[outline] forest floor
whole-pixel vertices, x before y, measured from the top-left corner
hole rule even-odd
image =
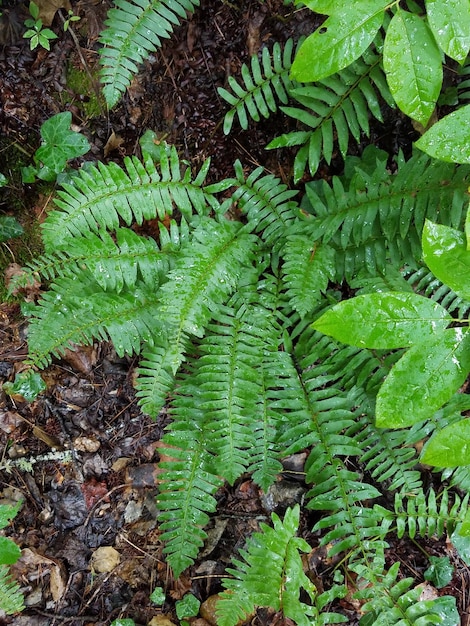
[[[7,531],[24,551],[13,571],[25,593],[27,609],[19,616],[0,618],[0,623],[22,626],[107,626],[117,617],[131,617],[140,625],[167,626],[177,622],[173,603],[189,591],[206,604],[191,626],[214,624],[212,604],[206,600],[221,589],[220,576],[249,535],[274,511],[280,514],[307,491],[302,478],[304,455],[299,454],[285,462],[286,472],[266,497],[248,477],[218,492],[218,508],[211,521],[208,540],[195,565],[174,582],[164,560],[156,516],[159,444],[167,418],[163,414],[155,422],[140,412],[133,389],[137,361],[119,358],[110,345],[101,343],[69,353],[42,373],[48,390],[31,404],[0,394],[0,502],[25,501],[20,513]],[[82,19],[72,24],[80,49],[69,33],[64,33],[58,11],[51,26],[59,36],[48,51],[39,48],[31,52],[23,39],[25,3],[4,0],[0,27],[0,169],[11,181],[3,192],[0,210],[13,215],[26,227],[25,237],[1,246],[0,261],[7,273],[39,251],[38,225],[50,209],[54,190],[44,185],[21,185],[18,166],[29,164],[40,141],[39,128],[46,119],[63,110],[72,111],[74,127],[88,137],[93,150],[84,158],[121,161],[125,155],[139,154],[138,140],[148,128],[178,147],[180,156],[198,167],[207,156],[212,158],[209,183],[233,175],[233,162],[238,159],[251,168],[260,164],[289,184],[293,155],[288,151],[265,151],[264,146],[282,130],[289,130],[282,114],[225,137],[221,128],[226,107],[217,92],[262,45],[308,34],[314,27],[310,13],[283,6],[282,0],[251,1],[201,0],[201,7],[147,63],[117,107],[108,116],[82,63],[96,77],[99,45],[97,40],[111,2],[95,0],[72,1],[71,9]],[[0,303],[0,380],[12,380],[26,356],[27,327],[15,302]],[[447,541],[402,540],[392,543],[388,556],[390,564],[400,559],[404,573],[420,579],[427,562],[422,553],[448,555]],[[409,153],[414,131],[407,121],[395,113],[372,132],[372,141],[393,154],[400,148]],[[460,561],[452,582],[443,592],[455,596],[464,625],[468,623],[470,572]],[[315,549],[308,557],[318,587],[327,586],[335,564],[326,559],[325,549]],[[347,598],[336,608],[354,625],[361,619],[360,605]],[[259,626],[289,623],[268,611],[259,611],[248,623]],[[152,604],[148,597],[156,586],[164,586],[168,601],[161,607]],[[313,546],[318,542],[310,531],[313,521],[306,516],[301,521],[302,534]],[[338,157],[329,168],[323,167],[319,175],[327,178],[342,167]],[[58,1],[64,17],[71,5]]]

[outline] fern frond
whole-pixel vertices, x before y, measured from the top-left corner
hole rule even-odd
[[[418,292],[438,302],[450,312],[459,318],[467,318],[470,310],[470,303],[459,296],[446,285],[437,279],[427,267],[421,267],[415,271],[405,270],[404,274],[408,283]]]
[[[413,578],[404,578],[397,581],[399,566],[397,561],[384,575],[370,577],[370,573],[360,564],[354,564],[351,568],[359,577],[370,584],[364,583],[363,588],[354,594],[354,597],[361,601],[365,601],[362,607],[368,626],[375,626],[423,626],[433,624],[439,624],[442,620],[441,615],[454,613],[453,617],[458,618],[455,608],[455,598],[444,596],[433,600],[419,601],[422,590],[419,586],[411,588],[414,583]],[[451,605],[447,605],[445,611],[442,602],[453,601],[453,611],[451,611]]]
[[[201,427],[203,416],[194,401],[200,392],[192,384],[183,382],[173,406],[172,413],[174,420],[171,426],[171,432],[165,434],[163,441],[169,447],[160,451],[170,459],[161,462],[162,473],[157,504],[162,511],[159,516],[160,527],[163,532],[161,538],[165,543],[164,551],[176,577],[185,569],[193,563],[207,535],[203,529],[209,520],[207,513],[215,511],[216,507],[215,493],[222,483],[213,470],[213,457],[205,448]]]
[[[143,342],[151,343],[159,325],[157,314],[157,306],[154,289],[150,289],[144,283],[137,281],[131,290],[122,290],[119,294],[104,291],[91,276],[84,272],[79,276],[57,278],[39,302],[30,321],[28,340],[29,350],[29,362],[42,368],[50,363],[52,357],[60,357],[66,348],[73,349],[76,344],[90,344],[94,339],[105,340],[111,339],[119,355],[138,353]]]
[[[20,590],[18,583],[11,578],[9,568],[5,565],[0,565],[0,610],[4,611],[7,615],[11,615],[20,612],[24,609],[24,598]]]
[[[237,203],[248,217],[250,228],[259,233],[264,242],[269,246],[279,242],[279,237],[283,235],[289,225],[298,218],[299,210],[298,204],[291,200],[299,191],[291,190],[277,178],[272,175],[262,175],[264,171],[263,167],[256,168],[246,179],[241,163],[237,160],[234,165],[236,175],[236,179],[227,179],[222,187],[215,185],[205,188],[210,193],[217,192],[231,185],[236,187],[231,197],[221,205],[221,212],[226,211],[232,203]]]
[[[240,224],[223,219],[220,223],[203,217],[198,227],[193,231],[192,238],[180,249],[173,268],[168,275],[168,282],[161,286],[158,293],[159,303],[156,315],[166,326],[166,333],[162,343],[158,340],[155,347],[144,353],[144,362],[136,385],[142,406],[154,416],[158,413],[166,396],[171,387],[169,383],[183,361],[187,336],[192,335],[203,337],[208,322],[234,290],[243,268],[251,265],[255,237],[247,233]]]
[[[393,99],[389,91],[381,64],[381,55],[368,51],[364,56],[336,74],[311,85],[289,89],[289,95],[297,100],[305,108],[291,107],[280,107],[283,112],[302,123],[308,130],[288,133],[275,139],[268,144],[267,149],[301,145],[294,162],[294,182],[300,181],[307,166],[312,176],[316,173],[322,157],[329,165],[333,154],[335,136],[341,153],[344,159],[348,150],[350,135],[359,143],[362,132],[369,137],[369,113],[382,122],[379,94],[390,106],[394,106]]]
[[[110,108],[114,106],[131,82],[133,75],[137,73],[140,64],[162,45],[161,40],[169,37],[176,26],[199,6],[199,0],[114,0],[115,7],[110,9],[105,23],[106,29],[100,34],[100,42],[105,46],[100,50],[102,68],[100,73],[101,81],[104,85],[103,92],[107,103]]]
[[[286,243],[283,249],[283,275],[291,305],[299,314],[302,318],[311,313],[326,290],[330,279],[335,275],[335,251],[327,245],[312,241],[311,237],[300,233],[288,235]]]
[[[258,122],[262,117],[267,118],[278,109],[276,99],[286,105],[288,101],[288,94],[295,84],[288,78],[293,58],[293,40],[289,39],[286,43],[283,52],[279,43],[275,42],[271,55],[267,47],[262,48],[261,61],[257,55],[253,55],[250,60],[251,69],[246,63],[241,66],[241,84],[233,76],[229,76],[228,82],[231,92],[224,88],[218,88],[218,94],[233,107],[225,114],[223,130],[225,134],[229,134],[236,115],[243,130],[248,129],[248,116]]]
[[[344,616],[332,613],[321,614],[318,605],[324,606],[323,599],[319,597],[313,584],[304,573],[300,552],[309,552],[310,548],[306,541],[296,536],[299,522],[299,505],[287,510],[283,522],[276,514],[272,514],[273,528],[261,523],[261,531],[248,539],[245,549],[240,551],[242,560],[236,558],[233,562],[236,567],[226,569],[234,577],[223,579],[225,589],[217,605],[218,626],[235,626],[253,612],[256,607],[269,607],[277,611],[283,611],[284,616],[291,619],[300,626],[309,626],[313,623],[339,623],[347,621]],[[299,599],[300,590],[304,590],[312,605],[307,604]],[[346,591],[344,587],[337,587],[334,591],[334,597],[342,597]]]
[[[161,159],[158,165],[148,157],[143,163],[135,157],[124,159],[125,169],[112,162],[107,165],[101,164],[82,170],[72,179],[72,183],[65,183],[54,204],[60,209],[51,212],[42,226],[44,244],[47,252],[53,252],[60,248],[65,248],[73,238],[91,232],[98,233],[100,229],[116,230],[120,225],[120,219],[128,226],[134,221],[140,225],[145,220],[157,217],[161,219],[173,213],[175,207],[189,220],[195,212],[203,216],[215,201],[202,187],[209,162],[202,167],[196,178],[192,179],[190,169],[184,171],[176,150],[172,145],[169,154],[162,150]]]
[[[468,203],[468,185],[470,170],[469,166],[457,166],[436,161],[423,154],[416,154],[407,161],[399,158],[397,174],[390,174],[379,152],[372,146],[365,151],[362,161],[353,160],[354,172],[350,179],[333,178],[331,186],[324,181],[314,181],[306,186],[306,196],[303,207],[315,217],[306,219],[311,237],[329,243],[336,251],[336,280],[352,280],[359,271],[368,272],[373,275],[383,272],[389,261],[398,267],[407,264],[411,267],[416,267],[421,258],[421,232],[426,218],[457,228],[461,226]],[[377,154],[374,169],[370,167],[371,156]]]
[[[450,536],[458,524],[464,521],[468,513],[468,503],[470,497],[469,493],[461,500],[457,494],[453,494],[453,503],[450,502],[448,489],[444,489],[437,497],[433,489],[429,489],[427,496],[422,490],[415,495],[399,493],[395,494],[394,512],[375,504],[375,510],[391,522],[396,524],[396,531],[399,539],[406,534],[413,539],[417,535],[421,537],[442,537],[445,531]]]

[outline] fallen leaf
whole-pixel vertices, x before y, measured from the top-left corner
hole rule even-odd
[[[44,26],[49,26],[51,25],[56,13],[59,9],[63,9],[67,12],[72,9],[71,5],[69,0],[35,0],[35,2],[39,8],[39,17],[42,21]]]
[[[109,573],[119,565],[121,558],[119,552],[110,546],[99,547],[92,555],[91,562],[92,570],[98,573]]]
[[[108,157],[109,153],[115,150],[118,150],[124,141],[124,139],[113,131],[107,141],[104,147],[104,157]]]

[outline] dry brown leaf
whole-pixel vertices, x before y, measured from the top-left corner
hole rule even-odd
[[[118,551],[114,548],[110,546],[99,547],[92,555],[91,560],[91,566],[94,571],[98,573],[109,573],[119,565],[121,557]]]
[[[35,2],[39,8],[39,16],[45,26],[49,26],[51,25],[56,13],[59,9],[63,9],[67,12],[72,9],[71,5],[69,0],[35,0]]]
[[[117,135],[113,130],[104,147],[104,157],[108,157],[109,153],[115,150],[118,150],[122,144],[124,140],[121,136]]]
[[[170,620],[167,616],[163,615],[160,615],[153,617],[149,623],[148,622],[148,626],[176,626],[174,622]]]

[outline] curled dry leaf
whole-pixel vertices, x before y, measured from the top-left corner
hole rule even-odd
[[[110,546],[99,547],[92,555],[91,562],[92,570],[98,573],[109,573],[119,565],[121,557],[118,551],[114,548]]]

